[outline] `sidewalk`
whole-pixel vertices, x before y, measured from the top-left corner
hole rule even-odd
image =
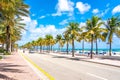
[[[41,80],[38,76],[32,69],[28,64],[19,54],[14,52],[12,55],[6,56],[5,55],[5,59],[0,60],[0,80]]]
[[[120,60],[118,59],[114,59],[116,58],[120,58],[120,57],[116,57],[112,56],[112,58],[110,57],[109,59],[109,56],[95,57],[92,58],[94,59],[90,59],[90,57],[85,56],[81,56],[75,55],[75,57],[72,57],[72,55],[62,54],[51,53],[51,55],[58,56],[60,56],[74,60],[78,60],[82,61],[95,63],[100,64],[107,65],[111,66],[118,67],[120,68]]]

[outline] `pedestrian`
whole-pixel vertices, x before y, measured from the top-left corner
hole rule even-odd
[[[25,53],[25,50],[23,48],[23,53]]]
[[[88,58],[90,54],[88,51]]]

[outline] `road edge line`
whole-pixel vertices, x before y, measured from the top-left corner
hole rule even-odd
[[[55,80],[54,77],[53,77],[48,73],[45,71],[39,66],[26,56],[22,53],[20,53],[23,58],[24,56],[24,60],[25,59],[30,63],[41,72],[46,76],[50,79],[48,80]]]

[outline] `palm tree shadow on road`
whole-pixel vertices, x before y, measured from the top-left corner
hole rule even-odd
[[[0,74],[0,79],[9,80],[16,80],[18,79],[11,78],[3,74]]]
[[[17,80],[15,79],[7,76],[7,73],[7,72],[14,73],[27,73],[23,71],[24,70],[16,69],[16,67],[21,68],[19,67],[23,67],[25,66],[11,64],[7,63],[0,63],[0,73],[1,71],[0,76],[0,79],[9,80]],[[4,73],[5,71],[6,74],[1,74],[3,72]]]
[[[51,58],[64,58],[68,60],[72,60],[79,61],[83,59],[87,59],[86,58],[82,58],[72,57],[73,58],[62,56],[54,56]]]

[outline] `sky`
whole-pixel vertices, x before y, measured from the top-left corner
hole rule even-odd
[[[25,20],[23,22],[27,23],[26,24],[25,28],[27,29],[26,31],[22,31],[22,36],[21,40],[17,42],[20,45],[22,45],[30,41],[38,39],[39,37],[43,37],[47,34],[50,34],[54,36],[54,37],[58,34],[62,34],[65,30],[69,22],[78,22],[80,25],[80,27],[85,25],[86,20],[91,18],[93,15],[98,16],[104,21],[111,17],[111,16],[115,16],[119,14],[120,14],[120,0],[25,0],[25,3],[29,5],[30,6],[29,11],[30,9],[30,13],[29,17],[21,17]],[[120,39],[118,39],[114,34],[113,43],[112,47],[115,48],[120,48]],[[108,42],[105,42],[99,41],[99,48],[106,48],[109,46],[105,44]],[[79,43],[75,42],[75,47],[77,48],[81,48],[81,43]],[[90,48],[90,43],[87,43],[86,41],[85,46],[86,48]]]

